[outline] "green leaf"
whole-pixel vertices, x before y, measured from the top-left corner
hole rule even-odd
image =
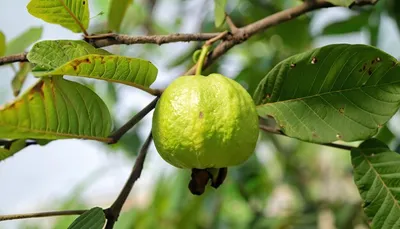
[[[46,22],[54,24],[58,24],[72,31],[77,33],[82,32],[80,27],[70,13],[71,12],[80,22],[86,30],[89,24],[89,13],[88,0],[31,0],[27,6],[28,12],[32,15],[45,21]]]
[[[26,51],[27,48],[32,44],[41,38],[43,30],[43,28],[41,27],[32,27],[21,34],[12,40],[8,42],[7,47],[6,55],[10,55],[20,53]]]
[[[335,44],[316,49],[288,58],[277,65],[271,71],[260,83],[254,95],[254,99],[257,105],[258,114],[262,117],[274,117],[286,135],[306,141],[324,143],[338,140],[353,141],[365,139],[376,134],[378,130],[391,118],[398,109],[400,104],[400,69],[395,58],[371,46],[361,45]]]
[[[75,138],[90,139],[108,142],[107,138],[111,129],[111,119],[109,111],[104,103],[93,91],[78,83],[66,80],[61,77],[43,78],[22,96],[11,103],[0,109],[0,138],[13,139],[25,138],[32,139],[56,139]]]
[[[27,56],[27,58],[32,64],[36,64],[39,68],[47,70],[52,70],[76,58],[84,56],[90,54],[111,55],[110,53],[102,49],[98,49],[89,44],[84,41],[80,40],[45,40],[47,41],[42,41],[35,44],[30,51]]]
[[[6,52],[6,43],[5,36],[0,30],[0,56],[4,56]]]
[[[224,23],[225,19],[225,9],[227,1],[228,0],[214,0],[214,8],[215,26],[218,27],[219,27]]]
[[[361,197],[364,201],[363,205],[364,211],[369,219],[371,228],[383,229],[400,228],[400,207],[399,203],[400,199],[400,155],[392,151],[383,143],[376,139],[369,139],[363,143],[357,148],[351,151],[352,162],[354,169],[354,180],[359,190]]]
[[[131,3],[132,5],[133,0],[111,0],[110,2],[108,18],[108,26],[110,30],[113,30],[118,32],[120,30],[120,26],[122,22],[128,8]]]
[[[334,5],[347,7],[351,7],[352,5],[357,3],[357,4],[361,3],[366,4],[374,4],[379,1],[377,0],[327,0],[327,2],[329,2],[333,4]]]
[[[329,26],[325,27],[322,33],[324,35],[337,35],[349,33],[353,33],[361,30],[363,27],[368,26],[368,21],[370,14],[371,13],[361,13],[363,14],[356,15],[344,20],[338,21],[328,25]]]
[[[33,70],[34,75],[40,77],[56,75],[65,75],[78,76],[98,79],[125,84],[145,90],[155,81],[158,71],[156,67],[149,61],[135,58],[113,55],[102,49],[97,49],[83,41],[63,41],[45,41],[37,43],[27,55],[29,61],[37,65]]]
[[[77,218],[68,228],[69,229],[102,229],[104,225],[106,220],[105,215],[102,208],[96,207],[87,211]]]
[[[27,76],[31,70],[31,64],[22,62],[21,64],[20,62],[20,68],[19,70],[14,77],[11,84],[12,86],[14,96],[18,96],[23,85],[25,81]]]
[[[19,151],[25,148],[26,146],[25,139],[20,139],[18,140],[12,141],[10,145],[2,148],[1,146],[0,149],[0,161],[5,159],[13,155]]]

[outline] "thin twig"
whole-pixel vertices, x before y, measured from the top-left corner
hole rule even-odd
[[[80,215],[87,211],[88,210],[68,210],[64,211],[55,211],[47,212],[31,213],[23,214],[5,215],[1,215],[0,217],[0,221],[12,220],[19,219],[33,218],[48,217],[57,216],[76,215]]]
[[[70,15],[75,21],[79,27],[80,27],[82,32],[83,32],[85,36],[88,36],[88,34],[86,30],[83,25],[73,12],[67,7],[64,1],[65,0],[59,0],[59,1],[67,11]]]
[[[0,66],[3,65],[12,63],[17,62],[26,62],[28,61],[26,57],[27,53],[18,53],[20,54],[16,54],[7,56],[0,57]]]
[[[356,147],[345,145],[338,144],[332,143],[315,143],[313,144],[317,144],[331,147],[341,149],[350,151]],[[270,133],[279,135],[289,137],[281,131],[281,130],[270,127],[271,126],[260,125],[259,128],[264,131]]]
[[[111,134],[108,138],[112,139],[110,140],[112,141],[108,144],[114,144],[118,142],[120,138],[134,126],[141,120],[152,110],[153,110],[157,103],[158,99],[158,97],[157,97],[150,103],[138,113],[133,117],[125,124],[117,130]]]
[[[229,28],[232,33],[237,33],[235,32],[239,29],[238,28],[235,24],[231,18],[228,14],[225,14],[226,20],[226,22]]]
[[[119,195],[110,208],[105,210],[107,219],[107,223],[105,229],[112,229],[116,221],[117,221],[122,208],[134,184],[141,174],[148,149],[152,140],[152,136],[151,131],[144,143],[136,160],[134,166],[130,175]]]

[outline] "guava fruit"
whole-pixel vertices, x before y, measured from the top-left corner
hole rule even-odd
[[[215,169],[238,165],[247,160],[252,154],[255,148],[259,133],[258,118],[254,102],[246,90],[238,83],[233,80],[218,74],[212,74],[208,76],[199,75],[179,77],[170,84],[162,94],[155,108],[152,123],[152,133],[156,149],[162,158],[170,164],[179,168],[200,169]]]

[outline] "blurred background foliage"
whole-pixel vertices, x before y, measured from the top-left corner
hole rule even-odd
[[[321,228],[326,229],[369,228],[362,210],[359,194],[353,182],[349,152],[329,148],[302,142],[284,137],[261,133],[256,152],[244,165],[229,169],[227,181],[217,190],[210,188],[200,197],[191,195],[187,187],[190,175],[189,171],[178,170],[158,176],[154,176],[154,185],[147,196],[128,200],[116,225],[117,229],[183,228],[187,229],[232,228],[260,228],[283,229],[289,228],[304,229]],[[330,18],[323,28],[316,29],[318,11],[304,15],[287,23],[273,27],[231,50],[204,73],[220,72],[238,81],[252,94],[259,82],[273,66],[285,58],[295,54],[318,46],[318,40],[335,37],[345,37],[354,34],[367,37],[367,44],[380,47],[385,36],[384,21],[395,23],[400,29],[400,0],[381,0],[376,6],[351,9],[341,9],[339,16]],[[183,0],[137,0],[129,6],[119,32],[132,35],[147,34],[167,34],[181,32],[214,32],[227,29],[214,27],[213,4],[210,0],[187,1]],[[192,53],[202,45],[193,41],[189,44],[180,44],[181,48],[171,49],[166,44],[161,47],[154,45],[115,46],[109,48],[112,52],[151,60],[156,56],[164,61],[165,69],[176,73],[175,77],[193,65]],[[227,11],[238,26],[242,26],[300,3],[294,0],[273,1],[269,0],[228,0]],[[118,116],[120,96],[116,84],[100,82],[82,81],[96,90],[105,101],[114,115],[116,126],[123,124]],[[139,135],[140,126],[136,126],[116,145],[103,147],[109,147],[118,153],[124,153],[128,160],[133,162],[143,140]],[[59,209],[91,208],[78,196],[100,174],[93,175],[88,177],[70,196],[59,205]],[[400,146],[400,136],[395,127],[399,119],[397,114],[377,136],[399,152]],[[100,33],[108,31],[106,16],[95,16],[92,20],[90,33]],[[91,0],[93,15],[97,14],[108,15],[109,0]],[[71,217],[59,217],[53,220],[51,228],[66,229],[75,217]],[[26,221],[19,227],[26,229],[43,228]],[[388,45],[399,46],[398,42]],[[160,85],[167,86],[167,82]]]

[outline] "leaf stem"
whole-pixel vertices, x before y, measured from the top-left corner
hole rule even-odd
[[[59,0],[59,1],[71,16],[75,21],[79,27],[80,27],[85,36],[88,36],[89,35],[87,31],[86,30],[83,25],[73,12],[67,7],[64,1],[65,0]]]
[[[132,171],[129,177],[119,195],[110,208],[106,209],[105,211],[107,219],[107,223],[105,229],[112,229],[115,223],[118,219],[119,215],[124,204],[130,193],[133,186],[136,181],[140,176],[143,169],[144,162],[147,154],[148,149],[152,140],[152,136],[151,131],[147,138],[142,147],[133,167]]]
[[[12,220],[21,219],[32,218],[49,217],[56,216],[75,215],[80,215],[87,211],[88,210],[67,210],[65,211],[54,211],[48,212],[30,213],[24,214],[4,215],[0,215],[0,221]]]
[[[356,148],[356,147],[345,145],[338,144],[332,143],[315,143],[311,142],[309,143],[315,144],[327,146],[335,148],[340,149],[351,151],[352,149]],[[264,131],[270,133],[283,136],[289,137],[280,130],[278,129],[273,128],[269,126],[261,125],[259,125],[259,128]]]

